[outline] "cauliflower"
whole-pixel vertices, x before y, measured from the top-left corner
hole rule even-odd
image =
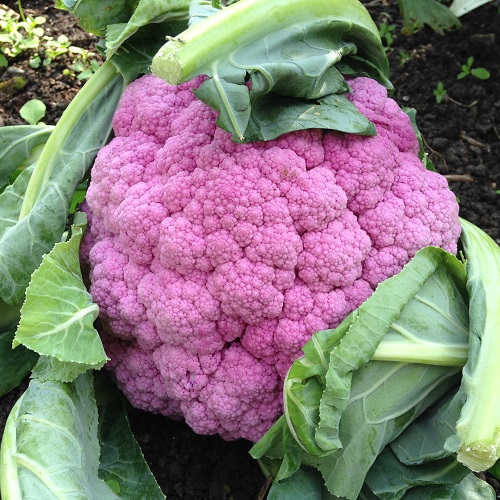
[[[198,434],[219,434],[227,440],[242,438],[257,441],[282,412],[281,383],[292,362],[301,355],[301,348],[315,331],[335,327],[370,295],[378,283],[397,273],[423,246],[437,245],[455,254],[460,231],[457,203],[444,178],[424,168],[418,157],[418,142],[409,120],[380,84],[363,76],[351,80],[349,99],[377,126],[377,136],[365,137],[315,129],[289,133],[271,141],[247,144],[232,143],[230,134],[216,127],[216,113],[194,97],[192,90],[202,83],[199,77],[176,88],[149,74],[128,85],[114,119],[115,138],[98,153],[87,197],[90,227],[81,250],[90,266],[91,293],[100,308],[104,331],[103,339],[117,382],[134,406],[185,420]]]

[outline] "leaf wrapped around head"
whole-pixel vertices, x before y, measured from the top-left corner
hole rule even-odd
[[[198,22],[163,46],[153,60],[152,69],[156,75],[175,85],[202,74],[210,78],[195,92],[199,98],[220,113],[217,125],[232,133],[235,140],[243,142],[272,139],[287,132],[309,128],[324,128],[365,135],[376,134],[375,126],[355,108],[344,95],[350,89],[344,77],[368,76],[377,80],[389,88],[387,59],[376,27],[365,8],[356,0],[316,0],[305,3],[301,0],[243,0]]]

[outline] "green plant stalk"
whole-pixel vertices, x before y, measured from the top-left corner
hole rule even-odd
[[[371,359],[375,361],[386,361],[408,363],[416,363],[440,366],[462,367],[466,364],[468,356],[468,348],[467,344],[459,345],[454,345],[446,344],[439,346],[434,343],[427,345],[420,344],[416,345],[405,345],[401,342],[394,342],[382,340]]]
[[[463,371],[463,383],[466,395],[466,400],[456,427],[461,446],[456,457],[459,461],[474,471],[483,471],[493,466],[500,457],[500,398],[498,394],[498,383],[500,379],[500,313],[498,288],[500,281],[500,248],[487,234],[469,222],[462,220],[462,236],[467,262],[467,285],[470,301],[470,328],[469,359]]]
[[[2,497],[6,500],[22,500],[22,493],[20,489],[18,477],[18,469],[12,466],[12,461],[10,460],[8,447],[6,443],[11,445],[17,441],[16,432],[16,426],[12,424],[16,421],[24,393],[18,400],[12,409],[7,420],[2,438],[0,448],[0,485],[9,485],[8,491],[0,491]]]
[[[18,220],[20,220],[27,216],[40,198],[44,191],[51,176],[56,156],[55,153],[70,135],[88,106],[111,81],[116,74],[115,66],[107,60],[95,73],[82,88],[68,106],[62,115],[44,147],[37,162],[36,166],[26,190],[25,196]]]
[[[269,34],[277,29],[281,30],[301,24],[320,20],[334,23],[338,21],[351,24],[350,35],[354,38],[371,38],[373,43],[367,49],[366,58],[388,76],[388,64],[386,59],[381,57],[379,49],[381,45],[378,29],[363,5],[356,0],[311,0],[307,2],[299,0],[242,0],[206,18],[203,22],[195,24],[176,37],[171,39],[163,46],[152,60],[152,72],[172,85],[177,85],[202,73],[212,61],[229,55],[237,47],[244,46]],[[339,57],[335,54],[331,54],[332,58]]]

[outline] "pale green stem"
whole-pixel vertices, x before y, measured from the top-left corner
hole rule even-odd
[[[460,367],[464,366],[467,361],[468,353],[468,348],[467,344],[459,345],[442,345],[430,344],[426,345],[418,344],[418,345],[399,342],[394,342],[382,340],[371,359],[381,361],[387,361],[407,363],[416,363],[440,366],[447,366]]]
[[[355,0],[273,0],[242,0],[237,3],[223,9],[191,27],[165,44],[152,60],[152,72],[172,85],[177,85],[207,71],[213,61],[227,57],[238,47],[242,47],[271,33],[301,24],[311,24],[317,22],[346,22],[350,24],[353,38],[360,36],[371,39],[371,43],[364,46],[366,55],[384,74],[388,72],[388,63],[383,52],[377,27],[362,4]]]
[[[116,74],[116,70],[112,62],[106,61],[87,82],[78,93],[65,110],[56,126],[52,132],[39,157],[27,188],[19,217],[20,220],[27,216],[41,197],[47,185],[52,173],[57,152],[65,142],[76,126],[89,105],[110,82]]]

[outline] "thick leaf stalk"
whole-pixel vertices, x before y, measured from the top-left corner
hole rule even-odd
[[[466,400],[456,427],[459,446],[457,459],[474,471],[483,471],[493,466],[500,457],[500,397],[498,397],[498,382],[500,378],[500,306],[499,286],[500,280],[500,248],[488,235],[468,221],[462,220],[464,248],[467,260],[467,287],[470,301],[469,310],[470,321],[469,354],[468,361],[463,371],[462,385],[465,391]]]
[[[321,22],[327,24],[344,21],[350,25],[352,39],[372,38],[373,45],[363,44],[363,50],[370,61],[388,75],[388,61],[379,48],[379,36],[377,27],[364,7],[358,1],[334,0],[314,0],[307,2],[300,0],[241,0],[241,1],[194,25],[165,44],[152,61],[152,70],[156,75],[173,85],[177,85],[209,70],[212,61],[229,57],[236,48],[245,46],[266,36],[274,30],[285,30],[301,25]]]
[[[24,201],[19,216],[19,220],[23,219],[33,208],[36,203],[40,198],[46,187],[52,174],[58,151],[70,136],[77,126],[80,119],[88,107],[90,102],[94,101],[97,97],[111,82],[116,76],[116,69],[112,63],[108,62],[103,64],[82,88],[75,98],[70,103],[60,119],[55,132],[48,139],[41,153],[25,193]]]
[[[328,129],[364,135],[375,135],[375,126],[366,119],[344,95],[350,89],[344,77],[368,76],[391,88],[388,78],[388,63],[377,28],[363,5],[356,0],[313,0],[307,3],[300,0],[242,0],[195,23],[179,35],[169,39],[152,60],[152,72],[174,86],[201,74],[209,77],[196,92],[196,96],[219,113],[218,126],[232,133],[236,142],[249,142],[273,139],[287,132],[312,128]]]

